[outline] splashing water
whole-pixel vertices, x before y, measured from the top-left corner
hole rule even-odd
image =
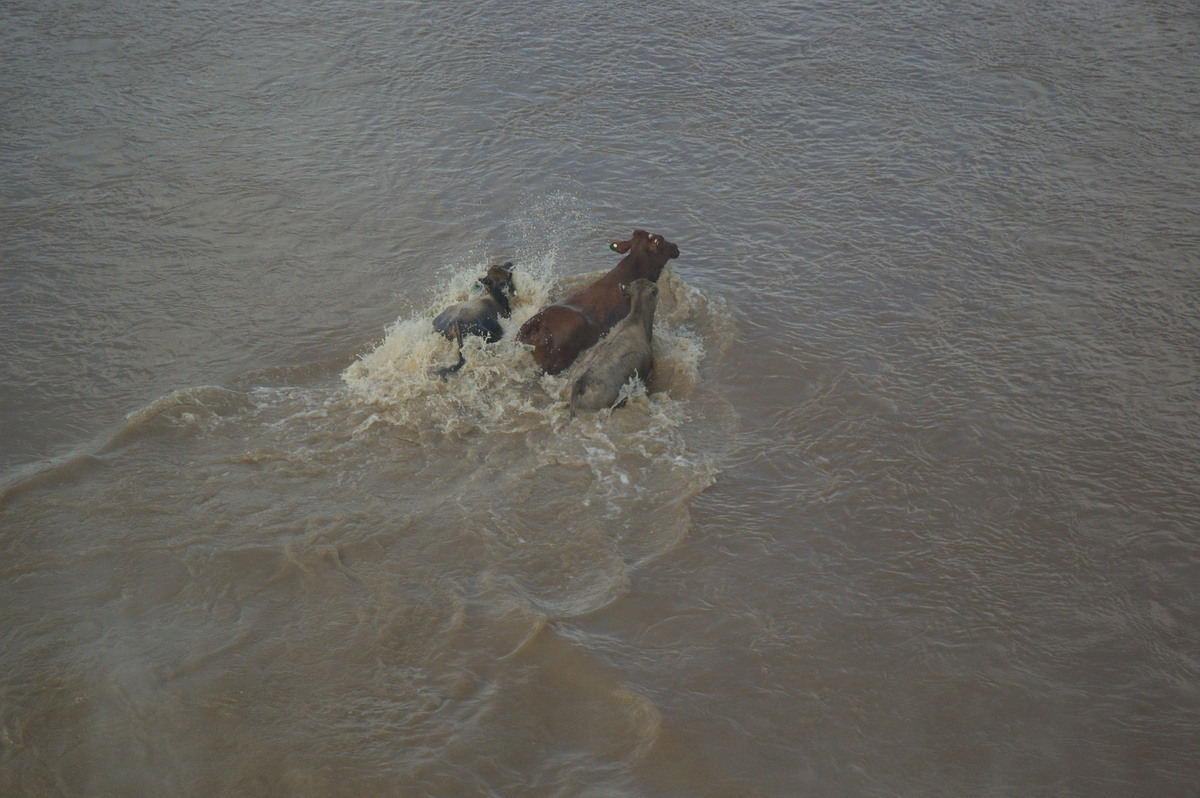
[[[728,440],[735,425],[726,405],[701,388],[701,367],[710,351],[721,352],[731,322],[723,304],[709,300],[668,268],[660,279],[660,297],[654,330],[655,372],[648,386],[631,380],[625,406],[571,419],[563,397],[573,378],[570,370],[555,376],[540,373],[524,346],[513,340],[522,322],[555,297],[570,293],[597,279],[599,271],[554,282],[549,262],[515,268],[517,290],[503,340],[490,345],[475,337],[463,340],[464,368],[446,382],[434,375],[435,368],[453,362],[455,344],[434,333],[428,320],[447,304],[463,300],[479,272],[478,266],[455,273],[433,303],[413,318],[400,319],[389,328],[383,341],[342,373],[352,401],[371,410],[354,435],[402,441],[405,447],[436,449],[447,459],[423,473],[469,472],[468,480],[456,480],[454,504],[463,514],[462,523],[473,525],[481,515],[489,520],[484,531],[501,549],[522,550],[521,556],[556,557],[570,541],[588,540],[611,555],[612,565],[591,589],[577,572],[569,581],[520,587],[541,611],[554,615],[591,610],[617,596],[627,577],[627,567],[674,544],[688,527],[687,501],[716,478],[714,439]],[[562,568],[518,568],[518,572],[567,575]],[[594,556],[580,555],[579,563],[596,563]]]

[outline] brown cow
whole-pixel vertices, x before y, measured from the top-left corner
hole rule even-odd
[[[620,289],[638,279],[657,280],[668,260],[679,257],[679,247],[660,236],[635,229],[631,240],[611,243],[610,249],[625,256],[614,268],[587,288],[544,308],[525,322],[517,333],[516,340],[533,346],[532,354],[538,365],[548,374],[557,374],[571,364],[581,352],[594,344],[630,311],[630,299]]]

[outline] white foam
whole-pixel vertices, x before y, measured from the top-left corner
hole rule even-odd
[[[504,339],[491,345],[472,337],[463,342],[464,367],[444,381],[432,372],[456,361],[455,345],[432,330],[430,319],[446,305],[461,300],[487,264],[464,264],[446,277],[429,306],[391,324],[381,342],[343,372],[347,400],[361,406],[360,421],[350,434],[357,440],[397,446],[396,457],[424,461],[422,477],[446,482],[428,487],[434,493],[466,487],[471,495],[441,493],[443,502],[467,502],[476,519],[481,506],[495,522],[479,532],[508,553],[513,540],[537,557],[558,558],[568,540],[586,537],[586,562],[563,567],[590,574],[599,551],[628,568],[674,544],[688,527],[687,499],[712,482],[718,468],[703,448],[717,431],[694,436],[696,413],[705,418],[704,403],[694,405],[707,352],[723,347],[705,337],[708,330],[726,330],[725,321],[709,318],[724,309],[690,286],[671,268],[662,273],[654,330],[656,369],[649,385],[633,379],[624,387],[625,406],[572,417],[562,397],[573,376],[541,374],[526,348],[512,340],[521,323],[547,303],[593,282],[603,271],[560,277],[552,252],[523,263],[514,256],[517,293]],[[542,611],[563,601],[575,611],[587,611],[612,597],[628,579],[619,569],[601,579],[595,594],[577,595],[570,579],[553,589],[530,587],[530,601]]]

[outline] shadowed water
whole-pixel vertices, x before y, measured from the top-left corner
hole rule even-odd
[[[1200,606],[1193,585],[1200,560],[1200,277],[1200,15],[1188,4],[1110,0],[1079,7],[1036,3],[660,3],[506,3],[174,5],[7,4],[0,20],[0,794],[386,796],[1195,795],[1200,778]],[[511,335],[528,315],[613,266],[607,244],[640,226],[680,246],[660,283],[654,379],[630,386],[625,408],[573,419],[560,398],[569,378],[542,376]],[[456,357],[428,320],[467,293],[488,263],[514,260],[518,290],[502,342],[467,341],[464,371],[445,383],[432,374]]]

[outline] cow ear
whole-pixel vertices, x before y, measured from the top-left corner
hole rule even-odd
[[[613,242],[608,246],[611,250],[619,254],[625,254],[632,248],[632,240],[628,241]]]

